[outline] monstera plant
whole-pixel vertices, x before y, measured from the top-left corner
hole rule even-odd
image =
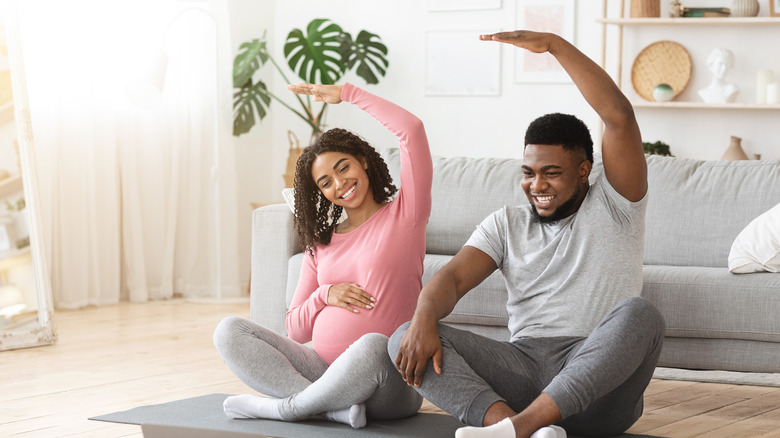
[[[353,71],[369,84],[377,84],[384,75],[389,64],[387,58],[388,50],[377,35],[362,29],[354,39],[338,25],[328,19],[314,19],[308,25],[305,33],[299,29],[294,29],[288,34],[284,47],[284,56],[290,69],[304,82],[323,84],[336,84],[346,72]],[[298,109],[270,91],[264,82],[253,78],[256,72],[269,62],[287,83],[291,83],[282,68],[269,52],[266,37],[242,43],[234,60],[233,75],[234,96],[233,100],[234,116],[233,135],[238,136],[247,132],[267,115],[272,99],[290,110],[307,123],[312,128],[312,137],[316,138],[323,130],[323,115],[327,104],[321,103],[318,110],[314,107],[310,96],[284,95],[289,99],[297,99]]]

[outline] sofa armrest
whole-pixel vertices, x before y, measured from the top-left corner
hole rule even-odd
[[[255,209],[252,218],[251,266],[250,311],[250,319],[285,336],[286,295],[289,258],[301,251],[299,240],[293,226],[293,215],[286,204],[274,204]]]

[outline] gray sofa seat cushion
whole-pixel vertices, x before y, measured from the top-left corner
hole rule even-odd
[[[667,326],[666,337],[727,339],[773,342],[780,343],[780,275],[771,273],[732,274],[725,268],[655,266],[644,266],[643,271],[644,282],[642,295],[654,303],[665,317]]]
[[[644,263],[648,265],[727,267],[730,248],[737,235],[754,219],[780,202],[780,168],[777,161],[704,161],[651,155],[647,157],[648,167],[649,193],[646,221],[646,235]]]

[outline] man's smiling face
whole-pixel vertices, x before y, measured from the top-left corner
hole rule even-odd
[[[532,206],[534,213],[542,223],[553,222],[569,216],[577,211],[588,190],[588,178],[591,168],[591,164],[585,157],[584,152],[576,151],[569,151],[558,145],[540,145],[530,144],[525,147],[522,170],[523,176],[522,187]]]

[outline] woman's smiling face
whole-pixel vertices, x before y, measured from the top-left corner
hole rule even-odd
[[[353,155],[340,152],[323,152],[312,162],[312,178],[321,192],[330,202],[343,207],[347,211],[360,208],[363,204],[367,196],[372,196],[365,163]]]

